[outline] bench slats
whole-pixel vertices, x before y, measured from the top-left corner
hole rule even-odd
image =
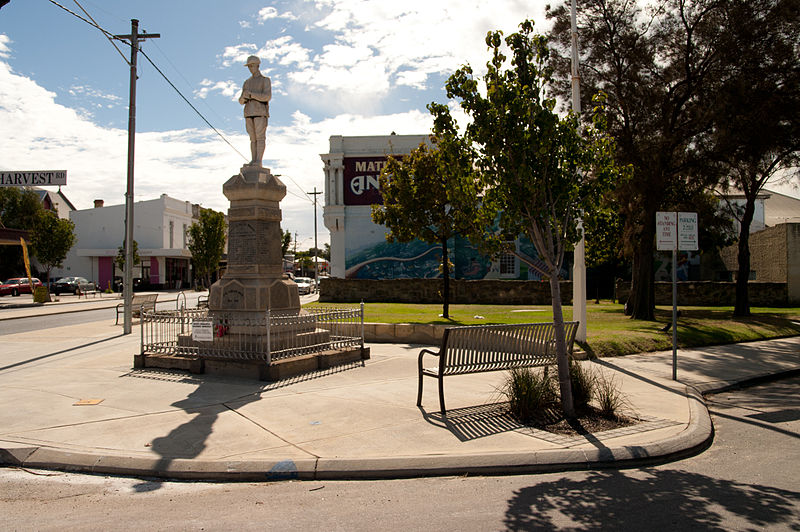
[[[445,413],[443,390],[443,376],[454,375],[528,367],[543,366],[556,363],[555,328],[553,323],[528,324],[496,325],[455,327],[446,329],[439,354],[425,349],[419,354],[419,384],[417,405],[421,407],[422,385],[422,376],[438,377],[441,409]],[[565,342],[568,355],[572,353],[578,322],[564,322]],[[422,359],[425,352],[439,357],[439,365],[435,368],[423,368]]]

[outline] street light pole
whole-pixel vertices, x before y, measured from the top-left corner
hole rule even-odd
[[[587,336],[586,282],[585,249],[585,241],[582,218],[577,221],[581,237],[575,247],[573,257],[573,320],[577,320],[579,324],[576,333],[576,341],[586,342]],[[576,0],[571,0],[571,41],[572,45],[571,64],[572,108],[575,114],[579,115],[581,111],[580,94],[580,78],[578,70],[579,59],[578,52],[578,37],[576,17]]]
[[[126,202],[125,217],[125,265],[123,291],[124,295],[124,315],[123,330],[124,334],[130,334],[132,317],[133,259],[133,243],[134,213],[133,207],[134,199],[134,164],[136,83],[137,77],[137,57],[139,45],[139,41],[148,38],[159,38],[160,34],[138,34],[138,19],[131,19],[131,35],[116,35],[115,38],[129,40],[131,47],[130,75],[128,141]]]

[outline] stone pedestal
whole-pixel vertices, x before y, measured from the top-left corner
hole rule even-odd
[[[223,185],[223,193],[231,201],[228,216],[229,233],[228,238],[228,266],[222,278],[211,286],[209,298],[209,310],[211,316],[221,313],[238,318],[262,318],[267,308],[273,312],[300,313],[300,302],[297,287],[294,282],[283,278],[281,244],[281,213],[278,202],[286,195],[286,187],[270,170],[259,165],[244,165],[239,174],[232,177]]]

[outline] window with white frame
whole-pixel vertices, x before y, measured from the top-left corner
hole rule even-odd
[[[517,256],[513,253],[504,253],[499,258],[499,265],[500,275],[507,277],[512,277],[517,275]]]

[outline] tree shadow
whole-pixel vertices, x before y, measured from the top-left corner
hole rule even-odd
[[[570,530],[612,529],[617,530],[683,530],[687,529],[720,530],[726,529],[726,519],[732,516],[744,520],[750,527],[759,528],[783,525],[790,529],[799,530],[797,508],[800,498],[799,492],[714,478],[700,474],[677,470],[644,469],[639,472],[605,471],[591,472],[579,479],[562,479],[516,490],[509,502],[504,521],[509,530],[549,530],[562,529],[567,521]]]

